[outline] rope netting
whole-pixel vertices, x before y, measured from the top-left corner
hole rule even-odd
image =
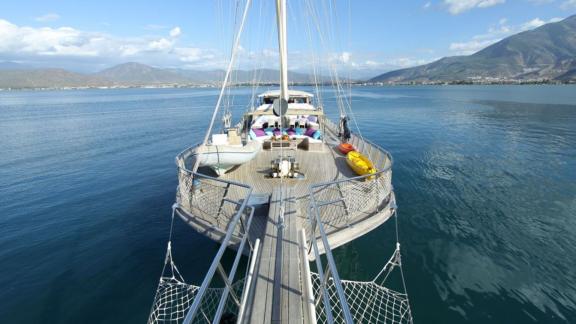
[[[355,323],[412,323],[412,317],[408,301],[407,294],[397,292],[380,285],[374,282],[363,282],[357,281],[341,280],[349,307]],[[327,282],[327,288],[334,318],[334,323],[344,323],[344,316],[338,300],[337,294],[333,279],[331,277]],[[328,323],[323,302],[320,300],[316,307],[317,323]],[[319,296],[321,287],[320,275],[312,272],[312,282],[315,296]]]
[[[148,321],[149,324],[159,323],[168,324],[182,323],[196,296],[200,287],[186,283],[172,260],[171,248],[169,243],[166,259],[166,265],[170,265],[167,272],[162,274],[156,293]],[[206,291],[196,317],[192,321],[192,323],[212,323],[215,314],[220,300],[225,288],[208,288]],[[238,310],[238,305],[228,297],[220,323],[235,323]],[[232,288],[237,295],[241,295],[244,284],[244,278],[232,284]]]
[[[401,264],[400,245],[397,243],[394,253],[382,269],[372,281],[361,281],[341,280],[340,285],[344,292],[345,299],[353,319],[354,323],[413,323],[412,316]],[[324,288],[320,275],[312,272],[311,278],[314,296],[319,296],[326,292],[329,299],[331,314],[335,323],[345,323],[345,317],[337,291],[336,283],[333,278],[326,279]],[[398,270],[404,292],[399,292],[383,286],[394,270]],[[317,323],[329,323],[323,298],[316,298],[316,309]]]
[[[149,318],[148,323],[181,323],[186,315],[193,302],[199,287],[194,285],[189,285],[184,282],[174,278],[162,278],[158,287],[152,310]],[[199,315],[195,317],[192,323],[211,323],[217,309],[219,301],[225,288],[209,288],[202,300],[202,304],[199,310]],[[225,323],[227,319],[235,319],[238,312],[238,307],[233,301],[229,299],[226,304],[224,314],[221,321]],[[237,294],[241,293],[243,284],[243,280],[239,280],[232,286]]]

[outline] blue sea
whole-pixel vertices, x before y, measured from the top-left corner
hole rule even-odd
[[[411,87],[354,87],[352,105],[363,135],[389,150],[394,157],[393,180],[399,207],[399,229],[404,273],[416,323],[576,323],[576,86],[415,86]],[[179,151],[201,140],[217,97],[216,89],[122,89],[110,90],[28,91],[0,92],[0,323],[145,323],[163,265],[177,180],[174,158]],[[394,224],[386,223],[378,229],[334,251],[342,278],[364,280],[376,275],[393,251]],[[175,224],[174,258],[186,280],[199,285],[218,246],[177,220]],[[238,116],[249,101],[251,89],[233,89],[232,103]],[[337,116],[334,93],[326,92],[324,109]]]

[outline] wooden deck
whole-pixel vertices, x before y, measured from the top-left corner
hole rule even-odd
[[[386,221],[394,211],[394,196],[391,185],[391,171],[381,173],[376,179],[367,181],[355,179],[356,175],[348,166],[344,155],[337,151],[335,132],[328,128],[320,151],[309,151],[301,149],[261,150],[253,160],[231,170],[217,179],[194,176],[188,171],[182,172],[182,166],[193,165],[193,155],[185,154],[180,163],[179,192],[179,206],[176,210],[177,214],[196,230],[216,241],[221,241],[227,229],[226,220],[231,218],[239,204],[247,198],[246,188],[233,183],[247,184],[253,189],[248,204],[256,207],[250,230],[250,240],[261,239],[261,250],[256,260],[254,274],[243,322],[258,323],[306,323],[303,290],[302,259],[305,255],[311,262],[316,256],[312,253],[306,256],[299,244],[299,233],[304,230],[307,238],[319,236],[317,228],[312,228],[309,214],[312,196],[316,202],[314,212],[318,214],[325,230],[331,249],[335,248],[369,232]],[[304,177],[300,179],[278,179],[270,177],[271,161],[282,155],[294,157],[299,164]],[[382,169],[392,164],[388,154],[377,147],[356,138],[355,146],[375,161],[381,161],[377,166]],[[199,173],[215,177],[210,170],[198,169]],[[320,241],[319,247],[320,255],[325,251]],[[330,183],[322,186],[312,186],[320,183]],[[229,243],[234,247],[238,240]]]
[[[301,149],[261,150],[254,159],[229,171],[218,179],[246,184],[252,187],[252,198],[259,197],[263,201],[268,201],[274,189],[280,186],[291,189],[291,199],[296,202],[296,208],[299,212],[296,218],[296,229],[304,228],[309,236],[311,230],[307,213],[310,202],[310,185],[349,179],[357,176],[346,163],[346,157],[336,149],[337,137],[335,128],[326,126],[322,151],[309,151]],[[352,180],[323,191],[315,198],[324,202],[342,200],[342,205],[334,204],[321,209],[321,217],[332,249],[363,235],[386,221],[392,215],[391,203],[394,199],[391,184],[391,172],[384,174],[385,179],[378,179],[374,182]],[[216,241],[220,241],[226,230],[224,218],[201,212],[191,204],[189,208],[182,208],[176,211],[182,218],[198,231]],[[284,179],[270,178],[271,161],[281,156],[293,156],[300,165],[300,170],[304,175],[304,179]],[[376,166],[385,167],[392,164],[384,151],[360,139],[353,137],[353,143],[374,161],[380,161]],[[255,215],[251,230],[251,238],[259,237],[266,229],[268,220],[265,215]],[[209,195],[241,201],[245,193],[244,187],[232,186],[223,194]],[[186,155],[183,165],[190,166],[194,164],[194,156]],[[209,169],[202,168],[197,171],[208,176],[216,177],[215,173]],[[200,199],[197,205],[217,205],[217,202]],[[386,193],[383,197],[381,189],[374,186],[377,181]],[[229,210],[228,218],[234,211]],[[319,246],[322,254],[323,247]]]
[[[254,272],[253,287],[249,290],[253,293],[249,296],[250,300],[243,322],[250,323],[302,323],[304,318],[303,313],[303,304],[304,298],[302,293],[297,225],[297,211],[295,202],[289,198],[292,196],[291,190],[279,187],[274,189],[271,199],[268,219],[265,233],[262,238],[262,248]]]

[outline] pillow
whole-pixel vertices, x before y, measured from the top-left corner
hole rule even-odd
[[[255,132],[253,132],[255,131],[251,129],[249,133],[249,135],[252,140],[256,140],[257,136]]]
[[[292,136],[296,134],[296,130],[295,132],[294,128],[290,128],[285,132],[289,135]]]
[[[313,137],[313,134],[317,131],[312,128],[307,128],[304,134],[305,135],[311,137]]]
[[[322,131],[319,130],[315,131],[312,137],[315,139],[320,139],[321,137],[321,132]]]
[[[274,129],[273,127],[267,127],[269,128],[265,128],[264,130],[266,133],[271,132],[269,133],[273,133]]]
[[[261,128],[256,128],[258,129],[252,129],[253,132],[254,130],[255,135],[259,137],[261,136],[265,136],[266,135],[265,131]]]
[[[297,136],[298,135],[304,135],[304,128],[296,128],[295,132]]]
[[[279,136],[282,135],[282,132],[279,128],[275,128],[273,132],[273,133],[275,136]]]
[[[265,134],[268,136],[273,136],[273,131],[265,130]]]

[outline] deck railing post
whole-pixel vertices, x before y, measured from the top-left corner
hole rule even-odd
[[[254,270],[257,258],[258,258],[260,243],[260,239],[256,239],[249,266],[248,273],[244,286],[243,293],[239,310],[238,316],[237,323],[242,323],[245,310],[246,304],[249,294],[252,281],[254,274]]]
[[[313,205],[314,213],[309,216],[315,217],[319,231],[327,261],[326,272],[324,272],[316,240],[314,238],[313,242],[314,250],[316,258],[315,258],[321,282],[327,282],[329,276],[332,277],[342,311],[345,323],[348,324],[353,324],[353,320],[341,283],[330,248],[326,234],[322,223],[320,219],[320,214],[317,208],[312,187],[310,189],[310,197],[311,207]],[[324,283],[322,286],[322,292],[324,304],[324,308],[326,313],[328,323],[333,323],[334,320],[328,291]]]
[[[228,228],[217,253],[195,297],[193,302],[188,311],[183,321],[184,324],[188,324],[192,322],[201,306],[202,300],[212,280],[216,271],[223,271],[218,267],[221,267],[220,262],[224,254],[233,235],[234,230],[243,214],[250,196],[252,192],[252,188],[248,186],[242,185],[244,187],[248,189],[247,195],[234,216],[230,221]],[[242,250],[238,249],[238,254],[242,255]],[[227,282],[227,289],[232,290]],[[203,177],[210,178],[205,176]]]
[[[220,300],[216,313],[214,317],[213,324],[219,323],[227,301],[228,294],[230,294],[234,300],[234,301],[239,307],[241,302],[233,289],[232,285],[237,269],[239,263],[245,246],[245,244],[248,238],[247,234],[243,235],[234,262],[230,271],[229,279],[226,274],[220,263],[218,265],[218,269],[226,285]],[[247,228],[250,228],[253,217],[254,211],[254,207],[249,207],[251,210],[247,223]]]
[[[303,282],[303,288],[305,304],[304,311],[305,309],[307,322],[311,324],[316,324],[317,321],[316,316],[316,306],[314,297],[313,286],[311,280],[311,274],[309,265],[308,260],[308,254],[306,240],[306,235],[304,229],[302,229],[299,236],[300,246],[300,251],[301,267]]]

